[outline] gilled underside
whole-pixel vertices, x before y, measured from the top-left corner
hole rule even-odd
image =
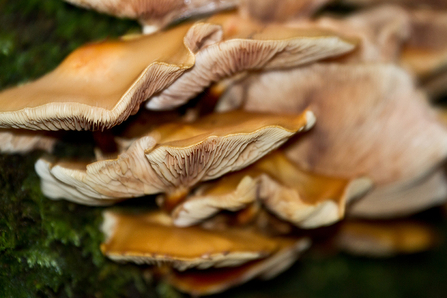
[[[55,70],[35,81],[22,86],[8,89],[0,93],[0,127],[42,130],[99,130],[108,129],[123,122],[131,115],[136,113],[144,101],[148,100],[146,106],[152,109],[170,109],[180,106],[198,94],[215,81],[250,70],[271,69],[297,66],[325,58],[337,56],[354,49],[353,41],[347,40],[326,30],[316,28],[308,29],[296,29],[274,24],[266,26],[250,20],[244,20],[232,13],[215,16],[197,23],[186,23],[165,31],[146,36],[141,36],[113,41],[106,41],[81,47],[66,58]]]
[[[314,121],[313,115],[309,110],[298,116],[276,115],[236,112],[210,115],[191,124],[183,123],[166,124],[150,131],[144,136],[136,140],[116,158],[89,163],[62,161],[53,164],[43,158],[36,163],[36,170],[42,178],[42,188],[45,194],[54,199],[63,198],[86,204],[108,204],[127,198],[163,192],[175,197],[186,195],[189,189],[200,181],[214,179],[228,172],[239,170],[250,164],[281,145],[296,132],[303,131],[310,128]]]

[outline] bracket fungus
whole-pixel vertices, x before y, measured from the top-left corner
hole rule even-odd
[[[447,179],[444,165],[447,155],[447,111],[434,108],[427,99],[428,83],[434,76],[441,81],[436,88],[445,90],[446,46],[443,38],[447,12],[386,5],[344,14],[341,18],[324,14],[312,15],[331,0],[157,0],[126,1],[66,0],[72,3],[122,17],[137,19],[152,33],[88,44],[71,53],[56,69],[35,81],[0,92],[0,152],[25,152],[35,149],[51,151],[57,139],[56,130],[97,130],[89,140],[96,140],[95,157],[88,161],[66,158],[42,157],[35,164],[43,194],[52,199],[63,199],[86,205],[110,205],[131,198],[158,194],[144,199],[158,202],[148,214],[135,209],[127,213],[105,210],[102,228],[106,238],[99,249],[109,258],[116,261],[160,265],[151,271],[180,290],[196,296],[216,293],[256,277],[271,278],[289,267],[321,232],[341,249],[356,254],[380,256],[417,252],[431,247],[436,240],[429,228],[404,222],[371,222],[367,218],[394,218],[408,215],[445,202],[447,198]],[[413,7],[414,1],[395,0],[408,6]],[[428,6],[443,7],[439,2],[431,1]],[[72,132],[77,135],[90,137],[90,133]],[[234,11],[211,15],[230,8]],[[334,227],[318,229],[339,222]],[[44,130],[35,134],[29,130]],[[183,20],[199,16],[196,20]]]
[[[425,251],[433,247],[436,243],[438,238],[430,226],[420,222],[405,220],[379,221],[349,220],[341,224],[340,230],[337,233],[335,240],[336,244],[341,250],[357,255],[376,257],[388,257],[399,254],[410,254]]]
[[[429,171],[422,176],[415,179],[380,187],[371,192],[364,198],[353,203],[348,213],[360,218],[392,218],[405,216],[426,209],[443,204],[446,200],[447,196],[447,187],[445,170],[436,166],[434,169]]]
[[[241,15],[246,18],[256,19],[265,23],[274,22],[287,22],[296,19],[310,17],[318,10],[331,0],[283,0],[279,1],[271,0],[240,0],[239,9]]]
[[[0,153],[25,153],[29,152],[33,150],[43,150],[51,153],[58,139],[57,135],[48,133],[41,133],[31,132],[26,130],[8,129],[0,129]]]
[[[204,269],[212,267],[233,267],[254,260],[264,258],[300,240],[309,241],[301,238],[273,237],[266,236],[252,228],[236,227],[228,227],[223,230],[210,230],[197,226],[185,228],[174,227],[170,217],[162,212],[157,212],[127,215],[107,212],[103,225],[103,230],[106,235],[106,240],[101,246],[101,250],[111,259],[123,261],[131,261],[139,263],[158,264],[169,263],[174,268],[181,271],[192,268]]]
[[[411,34],[403,48],[400,59],[402,65],[416,75],[431,97],[436,97],[443,95],[447,92],[446,84],[447,80],[447,11],[439,10],[419,9],[417,10],[410,10],[408,13],[411,19]]]
[[[72,130],[109,128],[124,121],[130,114],[135,113],[142,101],[152,94],[164,88],[177,78],[185,69],[193,66],[194,62],[193,48],[200,44],[206,44],[206,40],[212,39],[209,26],[200,24],[194,34],[187,34],[192,25],[186,24],[162,33],[136,38],[94,43],[80,48],[68,56],[56,69],[34,82],[0,92],[0,127],[19,127],[38,130],[47,130],[68,129]]]
[[[139,20],[143,27],[143,31],[147,34],[155,32],[178,20],[187,18],[216,12],[233,8],[241,0],[191,0],[187,1],[183,0],[120,0],[116,1],[104,0],[65,0],[68,2],[85,8],[92,9],[119,17],[135,19]]]
[[[209,295],[225,291],[229,288],[246,282],[254,278],[266,280],[273,278],[287,269],[299,258],[300,254],[309,247],[309,242],[304,238],[288,245],[270,256],[259,260],[252,261],[237,267],[232,267],[202,270],[189,270],[181,272],[174,270],[168,270],[164,275],[165,280],[181,291],[196,296]]]
[[[257,178],[253,177],[245,169],[238,172],[228,174],[215,181],[205,183],[199,186],[172,210],[171,214],[174,226],[184,227],[193,225],[201,222],[222,210],[237,211],[242,209],[256,200],[258,184]]]
[[[239,210],[256,201],[260,202],[271,212],[277,216],[302,228],[310,228],[319,227],[331,224],[343,218],[346,204],[353,199],[362,195],[371,187],[371,183],[368,179],[362,178],[349,180],[332,178],[305,172],[299,169],[280,152],[274,152],[244,170],[226,176],[216,181],[208,183],[198,188],[195,193],[190,196],[175,208],[172,213],[173,221],[176,226],[188,226],[196,224],[222,210],[234,211]]]
[[[298,254],[309,247],[309,239],[300,237],[273,237],[265,235],[249,227],[228,227],[222,230],[216,229],[208,229],[198,226],[183,228],[175,227],[170,217],[164,213],[158,212],[128,215],[108,211],[104,216],[103,230],[106,236],[106,240],[101,246],[102,252],[108,257],[114,260],[153,264],[167,264],[176,270],[170,271],[167,280],[175,286],[186,292],[203,295],[222,291],[229,287],[246,281],[262,274],[266,278],[272,277],[289,267],[297,258]],[[187,269],[195,268],[203,270],[211,267],[216,268],[208,280],[196,276]],[[227,270],[223,267],[236,267],[244,264],[248,265]]]
[[[395,4],[406,7],[428,7],[440,9],[447,9],[447,3],[443,0],[423,0],[425,1],[417,0],[340,0],[342,2],[358,6],[371,5],[391,4],[389,3]]]
[[[261,114],[241,112],[235,112],[209,115],[193,123],[174,123],[163,125],[151,131],[145,136],[134,141],[127,150],[114,159],[98,161],[91,164],[67,162],[51,163],[41,158],[36,164],[36,170],[42,179],[42,189],[45,195],[51,198],[63,198],[86,204],[109,204],[122,199],[164,192],[174,200],[183,197],[191,187],[201,181],[214,179],[230,171],[237,171],[254,162],[269,152],[277,148],[295,133],[309,129],[315,121],[312,112],[307,111],[297,116]]]
[[[128,1],[120,0],[116,1],[80,0],[64,0],[75,5],[120,17],[139,20],[143,27],[143,32],[147,34],[153,33],[179,20],[210,14],[229,9],[237,8],[243,17],[266,22],[283,22],[294,18],[310,16],[330,0],[281,0],[280,2],[272,0],[192,0],[188,1],[182,0],[132,0]]]
[[[223,41],[208,46],[199,51],[195,56],[195,65],[171,85],[150,99],[145,106],[149,109],[162,110],[179,106],[202,91],[212,83],[225,78],[245,71],[267,69],[279,69],[295,67],[331,57],[335,57],[351,51],[355,48],[355,40],[343,38],[327,30],[316,28],[294,28],[280,24],[270,24],[266,25],[253,21],[244,19],[236,15],[226,15],[211,17],[207,22],[222,26]]]
[[[400,200],[399,192],[406,190],[398,186],[419,184],[424,177],[430,178],[431,174],[447,156],[447,128],[438,121],[434,110],[430,108],[423,94],[415,88],[414,83],[410,76],[400,68],[392,65],[370,64],[333,64],[314,64],[306,68],[271,72],[252,76],[234,86],[223,96],[220,108],[230,109],[239,106],[248,111],[267,111],[281,113],[298,113],[304,108],[310,107],[315,113],[318,121],[313,130],[287,146],[284,150],[287,156],[305,170],[334,177],[349,178],[364,176],[372,180],[376,188],[356,203],[351,211],[355,214],[362,209],[361,215],[384,216],[416,212],[424,207],[430,207],[445,199],[445,182],[442,178],[431,181],[439,184],[434,193],[419,200],[414,209],[392,203],[394,199]],[[375,197],[374,192],[388,190],[387,203],[378,204],[371,202],[366,209],[359,207]],[[278,98],[274,102],[270,98]]]
[[[411,29],[410,18],[407,11],[400,7],[389,5],[384,5],[367,10],[358,12],[344,17],[322,16],[313,20],[304,19],[291,22],[289,25],[295,28],[310,28],[314,27],[328,30],[340,34],[346,38],[350,38],[358,41],[356,49],[333,59],[340,63],[376,62],[393,62],[397,60],[400,54],[402,46],[410,34]]]
[[[67,129],[74,130],[110,128],[124,121],[132,114],[137,112],[141,103],[151,97],[146,106],[152,109],[167,109],[181,105],[200,92],[212,82],[222,78],[242,71],[266,68],[291,67],[338,55],[354,49],[353,44],[333,34],[319,30],[308,30],[292,29],[275,25],[265,27],[249,21],[244,21],[230,13],[213,17],[205,21],[194,24],[183,24],[166,31],[146,36],[110,42],[103,42],[85,46],[72,53],[55,70],[34,82],[18,87],[9,89],[0,93],[0,127],[7,127],[48,130]]]

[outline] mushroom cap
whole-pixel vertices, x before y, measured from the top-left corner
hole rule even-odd
[[[197,224],[222,210],[237,211],[243,209],[256,200],[259,180],[256,176],[260,174],[253,171],[246,169],[237,172],[228,174],[215,181],[205,183],[199,187],[183,201],[174,208],[171,214],[174,226],[185,227]],[[252,174],[255,174],[254,178]]]
[[[428,7],[444,9],[447,8],[447,3],[443,0],[422,0],[424,1],[418,0],[342,0],[343,3],[360,6],[368,5],[393,4],[410,7]]]
[[[212,83],[248,70],[271,69],[280,69],[294,67],[330,57],[338,56],[347,52],[352,51],[355,47],[355,41],[351,39],[344,39],[329,31],[313,27],[307,28],[292,28],[288,26],[277,24],[266,25],[231,14],[222,14],[206,20],[207,23],[222,26],[223,39],[219,42],[202,48],[195,56],[196,60],[194,67],[187,71],[174,83],[164,90],[150,99],[145,106],[149,109],[160,110],[173,108],[181,105],[201,92]]]
[[[173,226],[171,219],[168,215],[160,212],[127,215],[110,212],[106,212],[104,217],[103,230],[106,236],[106,240],[101,246],[101,251],[108,257],[117,261],[128,261],[152,264],[168,263],[174,268],[181,270],[192,268],[205,269],[211,267],[231,267],[240,265],[249,261],[266,257],[296,242],[297,238],[272,238],[248,228],[229,227],[223,230],[208,230],[197,226],[185,228],[180,228]]]
[[[194,25],[184,24],[163,32],[137,38],[87,45],[72,53],[53,71],[41,78],[24,86],[9,89],[0,93],[0,127],[7,127],[50,130],[65,129],[77,130],[110,128],[124,121],[132,114],[137,112],[142,102],[157,93],[148,103],[151,108],[168,109],[182,104],[199,93],[213,81],[234,73],[250,69],[271,68],[297,65],[336,55],[353,49],[354,45],[330,33],[316,30],[302,30],[283,28],[278,26],[266,27],[248,21],[240,22],[240,18],[231,14],[223,14]],[[195,64],[194,68],[184,76],[180,75]],[[161,91],[171,84],[165,93]],[[179,80],[177,84],[172,85],[175,80]]]
[[[337,246],[342,250],[352,254],[373,257],[388,257],[400,254],[410,254],[425,251],[433,247],[436,243],[438,237],[430,226],[422,223],[408,220],[382,221],[355,221],[349,220],[342,223],[340,229],[337,233],[335,241]]]
[[[221,210],[237,211],[256,201],[262,202],[267,209],[281,218],[302,228],[313,228],[331,224],[343,218],[346,204],[353,199],[365,193],[371,186],[369,179],[361,178],[352,180],[331,178],[302,171],[292,163],[281,152],[274,152],[244,170],[223,177],[218,180],[199,187],[197,191],[176,207],[172,213],[173,221],[176,226],[188,226],[199,222]]]
[[[65,0],[68,2],[85,8],[92,9],[119,17],[138,19],[144,26],[144,32],[151,33],[158,30],[178,20],[228,9],[238,7],[242,17],[255,19],[264,22],[271,22],[275,21],[284,22],[293,18],[310,16],[330,0],[283,0],[279,1],[267,0],[192,0],[188,1],[182,0],[105,0]]]
[[[371,178],[375,184],[384,184],[418,178],[431,170],[447,156],[447,130],[438,120],[435,112],[427,103],[423,94],[415,88],[414,83],[410,75],[397,66],[386,64],[329,64],[314,64],[305,68],[264,73],[252,76],[228,90],[221,100],[232,102],[231,108],[240,107],[247,111],[286,113],[300,113],[302,109],[308,107],[315,112],[318,122],[312,130],[285,148],[286,155],[303,169],[335,177],[347,178],[365,175]]]
[[[411,25],[409,13],[404,9],[400,7],[391,5],[384,5],[378,7],[360,11],[346,17],[342,18],[331,16],[324,16],[312,21],[306,20],[298,20],[290,25],[297,28],[303,28],[314,27],[333,31],[346,38],[359,40],[357,49],[338,58],[333,58],[338,62],[347,62],[351,63],[366,62],[393,62],[397,61],[404,43],[410,35]]]
[[[424,9],[410,11],[411,23],[412,28],[410,37],[402,51],[401,63],[419,77],[423,78],[440,71],[444,71],[447,66],[447,12]]]
[[[198,47],[218,38],[219,27],[202,23],[197,25],[185,24],[166,31],[148,36],[95,43],[81,47],[68,56],[56,69],[39,79],[26,85],[5,90],[0,95],[0,127],[7,127],[50,130],[65,129],[77,130],[110,128],[120,123],[138,110],[141,102],[170,84],[188,68],[192,67],[195,61],[194,54]]]
[[[289,113],[300,112],[302,108],[309,106],[316,114],[318,122],[312,130],[285,148],[286,155],[301,168],[314,173],[335,177],[348,178],[363,176],[370,178],[376,187],[395,187],[417,183],[435,169],[447,157],[447,130],[438,120],[434,112],[429,106],[423,94],[416,89],[410,76],[400,68],[392,65],[366,64],[315,64],[306,68],[286,71],[275,71],[248,78],[246,82],[234,86],[222,99],[231,98],[229,106],[234,107],[240,103],[247,111],[264,111]],[[427,198],[424,205],[431,206],[440,199],[436,197]],[[373,190],[365,198],[375,195]]]
[[[305,17],[309,17],[326,4],[332,0],[283,0],[279,1],[273,0],[240,0],[239,9],[242,16],[259,20],[266,23],[271,22],[285,22],[296,18]]]
[[[179,272],[175,270],[171,270],[167,275],[165,280],[179,290],[194,296],[215,294],[226,290],[231,287],[244,283],[254,278],[268,279],[273,278],[290,267],[294,263],[301,253],[309,247],[309,242],[305,239],[299,239],[296,243],[292,243],[288,246],[268,257],[260,260],[255,260],[237,267],[231,268],[212,268],[205,270],[190,270]]]
[[[189,188],[201,181],[214,179],[231,171],[237,171],[254,162],[269,152],[277,148],[296,132],[309,129],[315,121],[311,112],[307,111],[297,116],[260,114],[238,111],[224,114],[212,114],[193,123],[176,123],[163,125],[137,140],[124,152],[115,159],[98,161],[90,164],[67,162],[51,163],[41,158],[36,164],[36,171],[42,179],[42,191],[50,198],[64,198],[82,203],[95,204],[109,204],[117,200],[150,194],[165,192],[173,196],[183,196]]]
[[[269,210],[279,217],[296,225],[301,228],[315,228],[332,224],[344,218],[346,205],[355,199],[365,194],[372,186],[370,179],[361,177],[348,179],[335,178],[304,171],[294,164],[282,154],[273,154],[271,158],[266,158],[254,165],[264,173],[261,177],[259,193],[259,198],[266,207]]]
[[[239,0],[150,0],[65,0],[75,5],[120,17],[126,18],[137,19],[143,24],[152,28],[152,30],[146,29],[144,30],[150,33],[164,27],[177,20],[191,17],[215,12],[235,7]]]
[[[381,187],[374,190],[360,200],[358,200],[351,205],[348,212],[350,217],[365,218],[394,218],[400,216],[406,216],[431,207],[443,204],[446,200],[447,196],[447,178],[445,174],[445,170],[441,168],[428,173],[418,179]]]
[[[57,141],[57,136],[51,134],[45,133],[38,133],[25,130],[9,129],[0,129],[0,152],[3,153],[10,153],[8,154],[19,153],[23,154],[35,150],[43,150],[48,152],[52,151]]]

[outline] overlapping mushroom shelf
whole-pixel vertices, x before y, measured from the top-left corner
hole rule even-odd
[[[243,170],[225,177],[217,181],[205,184],[196,189],[195,193],[188,197],[174,209],[172,215],[175,226],[188,226],[199,223],[221,210],[240,210],[255,202],[261,203],[268,209],[279,217],[298,226],[305,228],[313,228],[331,224],[343,218],[345,211],[345,205],[351,200],[365,193],[371,186],[370,180],[366,178],[352,179],[338,179],[307,173],[298,168],[280,152],[274,152],[253,165]]]
[[[416,8],[411,0],[401,6],[387,5],[365,9],[343,17],[324,16],[311,18],[328,0],[305,1],[237,0],[213,1],[70,1],[76,4],[123,17],[138,19],[151,34],[124,37],[118,40],[88,44],[74,51],[54,70],[36,81],[2,91],[0,97],[0,151],[5,152],[27,152],[34,149],[52,150],[60,135],[54,130],[97,130],[105,141],[95,149],[96,159],[86,161],[61,159],[47,154],[36,162],[35,169],[41,180],[41,191],[50,199],[63,199],[86,205],[110,205],[136,197],[157,201],[158,209],[150,212],[105,210],[102,228],[106,238],[100,250],[114,261],[158,265],[153,271],[180,290],[196,295],[216,293],[256,277],[271,278],[287,268],[311,245],[311,229],[329,226],[343,220],[332,239],[338,249],[361,255],[385,256],[422,251],[432,246],[437,239],[430,229],[419,223],[381,220],[409,215],[446,202],[447,190],[444,163],[447,156],[447,112],[433,107],[432,98],[447,92],[445,85],[447,12]],[[177,20],[203,14],[210,14],[196,21],[189,20],[173,25]],[[346,1],[362,7],[369,1]],[[230,8],[238,10],[209,15]]]
[[[149,99],[147,106],[158,109],[168,109],[181,105],[199,93],[212,82],[244,71],[266,68],[270,69],[295,66],[342,54],[353,49],[354,45],[348,41],[324,30],[297,29],[274,25],[265,27],[255,22],[245,21],[232,14],[214,16],[203,22],[184,24],[163,32],[150,35],[88,45],[79,49],[66,58],[55,70],[36,81],[20,87],[7,90],[0,94],[0,127],[52,130],[63,129],[74,130],[110,128],[124,121],[132,114],[137,112],[142,102]]]
[[[149,194],[166,193],[173,198],[182,196],[198,182],[217,178],[228,172],[239,170],[250,164],[281,145],[295,133],[308,129],[315,123],[312,112],[306,111],[300,115],[276,115],[235,112],[210,115],[190,124],[179,123],[167,124],[154,129],[135,141],[115,159],[102,160],[87,165],[81,162],[67,162],[61,161],[54,163],[41,159],[36,164],[36,171],[42,178],[42,190],[50,198],[63,198],[86,204],[109,204],[122,199]]]

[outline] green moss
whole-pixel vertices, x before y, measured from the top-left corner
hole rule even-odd
[[[0,78],[0,88],[24,82],[42,75],[58,65],[65,56],[76,48],[85,43],[118,36],[138,30],[139,26],[136,22],[120,20],[93,12],[79,9],[60,0],[34,0],[24,1],[2,0],[0,4],[0,63],[1,67]]]
[[[98,250],[103,237],[98,228],[101,222],[101,208],[91,208],[60,201],[52,201],[44,198],[39,189],[39,180],[33,169],[34,162],[40,154],[36,153],[25,157],[14,155],[0,155],[0,162],[0,195],[1,199],[0,210],[0,263],[2,268],[0,272],[0,297],[32,297],[36,296],[53,297],[57,296],[78,297],[92,296],[99,297],[120,297],[129,290],[134,289],[139,293],[152,294],[150,285],[143,278],[142,269],[131,265],[119,265],[106,260]]]

